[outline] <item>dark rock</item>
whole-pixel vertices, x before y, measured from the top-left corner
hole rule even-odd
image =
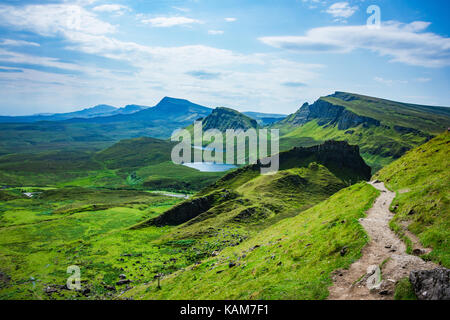
[[[388,290],[383,290],[379,292],[379,295],[385,296],[390,294],[390,291]]]
[[[345,256],[348,250],[348,248],[349,247],[345,246],[340,250],[340,255],[343,256]]]
[[[49,286],[44,289],[45,293],[50,294],[60,291],[56,288],[51,286]]]
[[[131,280],[127,279],[123,279],[116,282],[117,285],[122,285],[131,283]]]
[[[415,293],[419,300],[450,300],[450,269],[442,268],[437,268],[433,270],[417,271],[411,271],[409,278],[411,283],[414,289]]]
[[[417,249],[413,249],[412,254],[413,252],[413,255],[419,256],[424,254],[426,253],[425,250],[419,249],[421,248],[415,248]]]
[[[121,279],[125,279],[128,277],[124,274],[120,274],[119,277]]]
[[[2,283],[6,284],[10,282],[11,278],[6,273],[0,272],[0,286]]]
[[[232,262],[229,263],[229,268],[231,268],[237,265],[235,264],[237,263]]]

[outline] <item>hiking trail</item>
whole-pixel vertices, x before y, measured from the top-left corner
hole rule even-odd
[[[372,207],[368,210],[365,218],[359,220],[369,236],[369,243],[363,248],[361,258],[350,266],[348,270],[338,270],[333,273],[333,285],[329,288],[330,294],[328,300],[388,300],[393,299],[396,281],[408,276],[412,270],[429,270],[438,267],[435,263],[423,261],[420,257],[406,253],[406,246],[389,227],[389,222],[394,216],[389,209],[392,202],[395,197],[395,193],[388,190],[382,182],[375,181],[369,183],[381,192],[380,196],[375,200]],[[412,234],[408,231],[407,236],[414,242],[414,252],[421,253],[426,253],[430,251],[422,247],[416,237],[411,239]],[[377,265],[381,271],[381,283],[376,273]]]

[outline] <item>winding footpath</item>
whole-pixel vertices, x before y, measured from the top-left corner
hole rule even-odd
[[[389,227],[389,222],[394,216],[389,209],[396,194],[386,188],[383,183],[378,181],[369,183],[381,192],[380,196],[376,199],[371,209],[367,210],[367,216],[360,221],[370,238],[370,242],[362,249],[362,257],[351,265],[349,269],[336,271],[333,276],[333,286],[329,288],[330,294],[328,300],[388,300],[393,299],[395,284],[398,280],[408,276],[412,270],[429,270],[439,266],[431,262],[426,262],[417,256],[407,254],[405,245]],[[427,252],[416,239],[412,239],[414,243],[414,249],[423,252]],[[377,266],[381,272],[381,282],[376,273]]]

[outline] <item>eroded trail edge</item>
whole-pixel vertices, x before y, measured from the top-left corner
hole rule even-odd
[[[357,261],[352,264],[348,270],[338,270],[333,275],[333,286],[329,288],[330,294],[328,299],[333,300],[384,300],[393,299],[394,291],[396,282],[405,277],[408,277],[410,272],[414,270],[427,270],[439,267],[431,262],[426,262],[417,256],[406,254],[406,246],[395,234],[389,227],[389,222],[394,216],[389,209],[392,202],[396,194],[388,190],[383,183],[378,181],[369,183],[381,192],[380,196],[376,199],[372,207],[367,212],[367,216],[359,221],[370,237],[370,242],[362,249],[362,257]],[[381,280],[371,281],[377,278],[373,273],[378,266],[381,271]]]

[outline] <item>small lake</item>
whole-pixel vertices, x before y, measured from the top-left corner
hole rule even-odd
[[[219,164],[211,162],[194,162],[192,163],[184,163],[183,165],[200,171],[203,172],[222,172],[237,168],[237,166],[230,164]]]

